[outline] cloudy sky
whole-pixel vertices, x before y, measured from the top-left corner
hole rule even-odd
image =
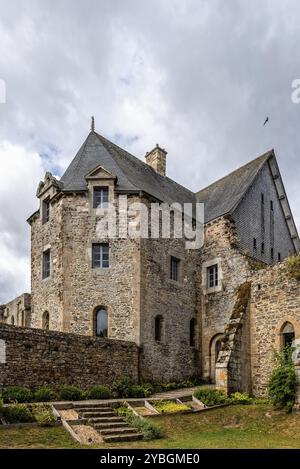
[[[91,114],[95,115],[97,131],[142,158],[157,142],[168,151],[168,175],[189,188],[196,191],[270,148],[275,149],[289,198],[298,226],[300,222],[299,157],[300,135],[300,106],[291,101],[291,82],[300,76],[300,3],[296,0],[256,0],[249,2],[242,0],[69,0],[0,0],[0,79],[6,83],[6,103],[0,106],[0,304],[25,291],[30,291],[30,232],[25,219],[38,207],[35,194],[38,183],[47,169],[60,176],[89,132]],[[263,127],[266,115],[271,120]]]

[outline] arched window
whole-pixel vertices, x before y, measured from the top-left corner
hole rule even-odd
[[[14,317],[12,314],[11,319],[11,325],[14,325],[15,323]]]
[[[107,337],[108,335],[108,315],[106,309],[103,307],[101,307],[96,310],[95,317],[95,332],[97,337]]]
[[[217,362],[218,357],[219,353],[221,350],[221,339],[220,339],[216,341],[215,348],[215,362]]]
[[[155,317],[155,340],[159,342],[163,341],[162,340],[163,326],[163,317],[160,315],[159,315]]]
[[[190,345],[191,347],[195,347],[196,345],[196,327],[197,323],[195,318],[192,318],[190,321]]]
[[[210,363],[210,379],[212,383],[215,383],[215,376],[216,364],[220,350],[221,350],[223,334],[222,333],[218,333],[212,337],[209,347]]]
[[[46,311],[43,313],[42,324],[42,328],[46,330],[49,330],[49,313],[50,312]]]
[[[282,346],[285,347],[291,347],[293,342],[295,338],[295,333],[293,325],[289,322],[286,322],[283,326],[281,330],[282,338]]]

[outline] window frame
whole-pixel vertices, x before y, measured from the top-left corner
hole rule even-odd
[[[170,258],[170,266],[169,277],[171,281],[179,282],[180,278],[180,267],[181,259],[178,258],[178,257],[171,255]]]
[[[207,282],[207,287],[208,289],[217,288],[219,285],[219,270],[218,263],[216,263],[209,266],[207,266],[206,276]],[[212,279],[212,283],[211,281]]]
[[[102,208],[103,209],[109,208],[109,186],[94,186],[93,189],[93,208],[96,209]],[[96,202],[99,197],[99,203],[97,206],[97,202]],[[96,195],[100,192],[100,197]],[[104,196],[105,193],[105,198]]]
[[[44,251],[43,250],[42,261],[42,279],[44,280],[50,277],[51,273],[51,249],[49,248]],[[46,255],[47,257],[49,254],[49,256],[46,260]]]
[[[92,269],[106,269],[110,268],[110,247],[109,243],[104,243],[99,242],[101,243],[92,243]],[[99,248],[99,253],[95,253],[95,248]],[[96,261],[95,258],[96,254],[98,258]],[[105,247],[105,253],[104,251],[103,253],[104,249]]]
[[[97,338],[108,338],[109,320],[108,312],[106,307],[102,306],[95,308],[94,319],[94,333]],[[106,319],[106,328],[102,329],[101,333],[98,334],[98,314],[100,314],[101,313],[105,313]],[[106,331],[106,335],[102,333],[104,332],[102,331]]]
[[[42,224],[46,224],[50,219],[50,196],[49,196],[44,199],[43,198],[42,205]]]

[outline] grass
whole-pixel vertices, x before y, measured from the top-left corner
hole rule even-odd
[[[242,406],[238,405],[215,409],[195,414],[184,414],[160,417],[155,417],[154,421],[163,431],[165,437],[157,440],[103,445],[103,448],[218,448],[300,448],[300,416],[272,410],[271,406],[264,404]],[[76,448],[80,447],[62,427],[42,428],[0,429],[0,448]]]

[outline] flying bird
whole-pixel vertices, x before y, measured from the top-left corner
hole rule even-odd
[[[268,124],[269,121],[269,117],[266,117],[266,118],[263,125],[265,126],[267,122]]]

